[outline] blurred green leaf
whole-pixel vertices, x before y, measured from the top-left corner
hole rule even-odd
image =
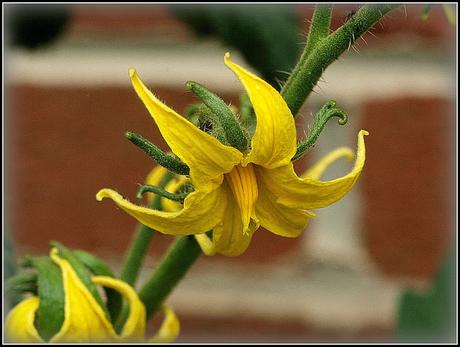
[[[272,84],[275,88],[280,89],[279,82],[286,80],[288,76],[287,72],[291,72],[301,52],[302,47],[301,43],[305,41],[299,32],[299,25],[294,6],[284,5],[204,5],[202,6],[169,6],[173,13],[192,28],[199,37],[213,36],[226,45],[238,49],[249,64],[257,70],[265,80]]]
[[[9,232],[5,230],[4,235],[4,272],[3,277],[4,281],[8,280],[16,274],[18,268],[14,250],[14,245]],[[7,308],[10,308],[17,304],[21,299],[21,295],[14,291],[12,292],[8,292],[5,297],[5,304]]]
[[[436,277],[431,288],[425,294],[417,294],[412,291],[407,291],[402,295],[399,308],[399,319],[396,333],[398,338],[403,341],[420,342],[445,342],[452,341],[455,337],[455,310],[456,306],[455,297],[455,257],[452,253],[443,265]]]

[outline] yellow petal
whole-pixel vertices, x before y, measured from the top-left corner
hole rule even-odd
[[[269,170],[260,170],[258,177],[263,185],[270,187],[270,191],[277,197],[277,202],[291,208],[312,209],[325,207],[337,201],[347,194],[354,185],[359,177],[364,166],[365,160],[365,149],[364,136],[369,134],[367,131],[361,130],[358,135],[357,155],[354,167],[348,174],[340,178],[328,181],[321,181],[311,178],[299,178],[295,172],[292,163],[288,165],[275,169]],[[322,170],[315,170],[319,172]]]
[[[258,229],[259,225],[258,219],[253,215],[250,221],[249,226],[246,230],[243,221],[241,211],[226,182],[225,181],[223,187],[227,192],[227,207],[225,210],[222,222],[214,227],[213,238],[214,247],[216,252],[228,256],[237,256],[243,253],[249,245],[255,231]]]
[[[56,249],[52,249],[50,256],[55,263],[61,268],[63,278],[65,297],[65,318],[61,329],[49,342],[104,342],[116,340],[116,334],[111,324],[107,319],[105,313],[70,265],[66,260],[59,257]]]
[[[255,205],[258,195],[258,188],[253,166],[252,164],[249,164],[245,167],[239,165],[235,166],[231,172],[225,175],[226,181],[232,192],[235,200],[241,212],[241,216],[243,223],[243,228],[244,232],[247,232],[251,219],[254,215]]]
[[[164,177],[168,172],[168,170],[162,166],[158,165],[157,164],[150,172],[147,176],[146,179],[146,184],[152,185],[159,186]]]
[[[104,198],[110,198],[121,208],[126,212],[135,218],[141,223],[153,229],[166,234],[179,235],[199,234],[207,231],[213,228],[220,221],[226,206],[226,199],[223,190],[219,187],[209,192],[195,191],[189,194],[184,201],[183,209],[175,212],[168,212],[150,209],[150,208],[138,206],[125,199],[118,193],[110,189],[102,189],[96,194],[96,199],[100,201]]]
[[[152,338],[148,340],[148,342],[161,343],[165,343],[172,342],[176,340],[179,334],[180,330],[180,323],[177,317],[174,312],[170,307],[166,305],[162,305],[161,308],[165,316],[165,317],[159,330],[156,335]]]
[[[259,189],[259,198],[256,205],[256,214],[260,221],[261,226],[273,233],[285,237],[298,237],[305,228],[309,219],[316,215],[312,213],[301,209],[287,207],[277,202],[277,198],[270,190],[268,186],[262,185]],[[263,168],[259,168],[258,171],[263,170]]]
[[[166,185],[165,190],[171,193],[176,194],[183,185],[188,181],[190,181],[184,176],[177,176],[173,179]],[[178,201],[171,200],[167,198],[163,197],[162,196],[161,202],[162,210],[164,211],[173,212],[181,210],[184,206]]]
[[[271,86],[263,80],[234,63],[230,59],[230,53],[225,54],[225,64],[235,73],[242,83],[246,90],[253,106],[257,120],[256,129],[253,137],[251,141],[251,151],[244,159],[243,166],[250,162],[260,165],[267,168],[274,168],[288,164],[296,152],[296,129],[294,119],[286,103],[280,94]]]
[[[39,298],[35,296],[23,300],[12,309],[7,315],[5,329],[7,340],[8,342],[23,343],[44,342],[40,336],[34,325],[35,315],[39,305]]]
[[[222,180],[222,174],[231,170],[233,166],[239,163],[242,158],[242,154],[236,149],[232,147],[224,145],[212,136],[202,131],[190,122],[165,105],[154,96],[142,82],[134,69],[130,69],[129,72],[134,88],[155,121],[162,135],[174,153],[185,163],[190,167],[190,175],[193,183],[197,188],[214,183],[220,184]]]
[[[125,323],[121,333],[118,337],[122,341],[144,341],[145,335],[146,312],[143,304],[140,300],[135,290],[131,286],[124,282],[110,277],[102,276],[93,276],[92,280],[94,284],[100,285],[105,287],[112,288],[120,293],[125,298],[129,305],[129,315]]]
[[[216,254],[216,251],[215,246],[213,242],[205,233],[201,234],[198,234],[194,235],[196,240],[200,247],[203,253],[207,256],[212,256]]]
[[[344,157],[351,161],[354,157],[354,153],[350,148],[346,147],[341,147],[332,151],[322,158],[309,169],[306,171],[304,173],[301,177],[304,178],[319,179],[329,166],[339,159]]]

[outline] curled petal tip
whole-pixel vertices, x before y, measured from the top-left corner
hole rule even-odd
[[[96,200],[98,201],[102,201],[105,197],[109,196],[108,195],[106,191],[108,189],[101,189],[96,195]]]
[[[136,75],[136,69],[132,68],[130,68],[128,69],[129,77],[132,78]]]
[[[365,136],[369,135],[369,132],[365,130],[361,130],[360,132]]]
[[[231,58],[230,52],[226,52],[224,56],[224,61],[225,65],[230,66],[228,65],[232,63]]]

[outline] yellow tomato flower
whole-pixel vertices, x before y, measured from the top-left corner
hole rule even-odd
[[[50,256],[55,263],[59,266],[62,272],[65,297],[65,304],[64,321],[59,332],[52,337],[49,342],[122,342],[145,341],[146,310],[134,289],[124,282],[111,277],[101,276],[92,277],[92,283],[117,290],[128,302],[130,309],[128,318],[120,334],[116,333],[106,314],[87,288],[80,279],[68,261],[58,256],[57,249],[52,249]],[[36,295],[25,299],[13,308],[9,313],[6,320],[6,333],[10,342],[44,342],[34,325],[35,316],[41,302]],[[169,342],[175,340],[179,332],[179,322],[173,311],[164,305],[165,318],[158,333],[150,342]]]
[[[308,220],[315,215],[308,210],[328,206],[343,197],[355,184],[364,166],[365,154],[364,136],[368,134],[364,129],[359,132],[357,154],[354,167],[346,176],[329,181],[319,181],[320,175],[331,162],[341,156],[352,156],[350,149],[341,149],[318,163],[311,172],[304,177],[297,177],[291,160],[296,152],[296,130],[293,116],[281,95],[266,82],[231,61],[228,52],[223,61],[236,74],[246,90],[254,109],[257,122],[250,149],[245,153],[221,143],[217,139],[201,130],[157,99],[142,82],[133,68],[128,71],[135,90],[156,123],[162,135],[172,150],[190,169],[190,180],[195,190],[187,196],[181,209],[173,211],[159,211],[133,204],[111,189],[103,189],[98,192],[96,199],[110,198],[121,208],[145,225],[162,233],[178,235],[195,234],[205,254],[219,253],[229,256],[239,255],[246,250],[255,231],[261,226],[278,235],[286,237],[299,237]],[[204,233],[213,228],[212,241]]]

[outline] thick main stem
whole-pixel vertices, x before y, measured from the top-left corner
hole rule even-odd
[[[164,300],[171,292],[178,282],[182,279],[189,269],[197,259],[201,253],[201,249],[193,236],[185,236],[177,238],[165,257],[146,282],[140,291],[139,296],[146,308],[148,319],[158,309]]]
[[[297,114],[304,102],[310,94],[326,68],[333,62],[355,42],[361,35],[367,31],[379,20],[387,13],[398,6],[397,4],[390,4],[386,5],[369,5],[361,7],[344,25],[331,34],[321,40],[314,46],[314,50],[308,52],[310,54],[303,54],[290,77],[280,92],[288,105],[293,115]],[[305,48],[309,50],[309,44]]]
[[[126,261],[122,270],[120,278],[124,281],[131,285],[134,285],[138,277],[141,267],[141,266],[149,248],[151,240],[155,234],[155,231],[146,226],[142,224],[138,226],[131,245],[127,255]]]

